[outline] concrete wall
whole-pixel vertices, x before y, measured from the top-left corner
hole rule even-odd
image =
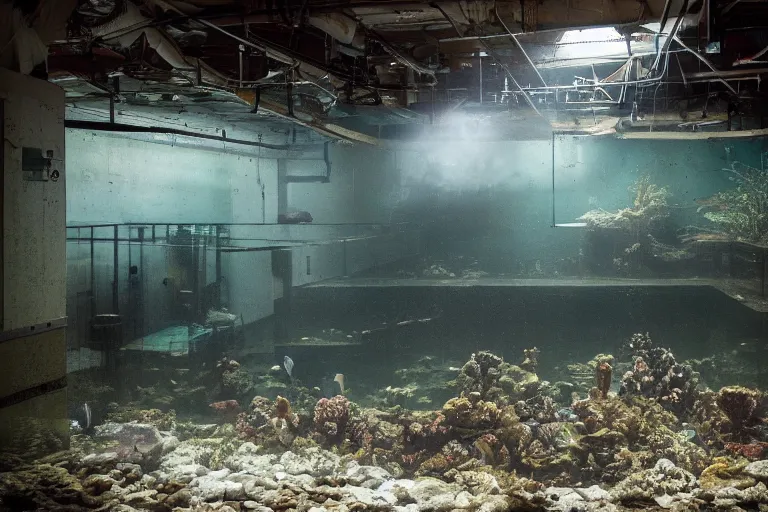
[[[230,311],[241,316],[246,324],[262,321],[274,313],[274,301],[282,297],[284,280],[295,286],[356,272],[397,259],[415,248],[413,240],[354,223],[388,223],[399,191],[400,177],[396,152],[357,146],[330,144],[331,175],[329,183],[289,183],[283,193],[284,208],[310,211],[314,218],[313,225],[277,225],[279,192],[277,157],[289,175],[325,175],[326,169],[321,153],[305,155],[292,151],[257,160],[256,154],[223,152],[201,147],[183,147],[79,130],[67,131],[70,174],[69,224],[114,222],[247,223],[251,226],[231,225],[230,245],[250,249],[293,241],[288,275],[274,275],[271,252],[253,250],[225,252],[222,256],[223,298]],[[121,244],[118,250],[118,306],[125,319],[125,336],[131,340],[179,322],[172,289],[162,282],[171,272],[168,248]],[[71,277],[68,284],[68,313],[79,325],[69,336],[69,347],[79,347],[87,333],[87,323],[81,319],[112,311],[113,247],[109,240],[94,245],[95,263],[90,271],[90,244],[79,241],[69,243],[68,262]],[[112,227],[96,228],[96,237],[112,238]],[[138,274],[132,277],[128,271],[130,264],[139,266]],[[215,275],[212,268],[203,273],[209,282]],[[121,227],[121,236],[128,237],[127,227]],[[305,264],[310,257],[310,272]]]
[[[249,192],[258,188],[256,157],[135,140],[110,134],[68,129],[66,139],[70,160],[69,198],[67,206],[67,223],[116,223],[139,222],[228,223],[235,219],[239,222],[261,222],[261,195]],[[276,175],[274,160],[261,159],[262,178],[269,185]]]
[[[386,224],[390,222],[401,191],[401,175],[397,151],[381,149],[360,145],[351,146],[338,144],[330,146],[331,176],[330,183],[289,183],[288,188],[288,208],[309,211],[312,215],[315,223],[326,224]],[[298,286],[330,278],[347,275],[390,262],[415,252],[416,248],[411,239],[404,237],[386,237],[376,236],[366,240],[351,240],[327,244],[308,245],[293,251],[293,285]],[[319,175],[325,173],[325,168],[316,164],[308,170],[305,162],[295,162],[288,169],[289,175],[313,173]],[[309,257],[309,270],[306,266]]]
[[[331,164],[331,183],[289,183],[288,188],[288,208],[310,211],[316,223],[326,224],[345,223],[388,223],[395,199],[399,197],[400,185],[400,170],[398,166],[397,151],[380,149],[362,145],[346,145],[334,144],[330,146],[329,157]],[[326,173],[322,162],[294,161],[289,167],[289,174],[301,174],[307,167],[317,175]]]
[[[3,166],[2,219],[2,292],[2,332],[0,336],[0,449],[13,451],[22,456],[40,456],[44,451],[60,449],[68,445],[68,425],[66,417],[65,296],[65,217],[64,93],[60,88],[46,82],[0,69],[0,123],[2,143],[0,158]],[[47,171],[40,162],[33,166],[23,158],[24,148],[31,148],[38,157],[52,154]],[[28,173],[30,169],[40,173],[35,176]],[[33,441],[47,438],[51,443]]]

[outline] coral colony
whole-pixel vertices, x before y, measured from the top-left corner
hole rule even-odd
[[[14,460],[17,470],[0,473],[0,503],[10,510],[220,511],[267,510],[291,511],[356,510],[415,512],[449,510],[503,511],[508,510],[752,510],[768,505],[768,433],[763,392],[736,385],[712,391],[691,364],[678,361],[671,351],[656,345],[648,334],[637,333],[628,340],[622,357],[600,354],[587,363],[568,364],[563,381],[549,382],[539,378],[539,350],[525,349],[521,363],[515,365],[489,352],[476,352],[440,386],[421,387],[426,375],[442,375],[434,358],[423,358],[398,375],[409,377],[412,403],[428,404],[415,398],[424,391],[434,397],[448,389],[453,396],[436,408],[409,409],[400,404],[365,407],[341,395],[323,397],[295,382],[284,391],[290,398],[255,396],[243,408],[235,398],[214,402],[207,408],[214,423],[197,424],[154,409],[116,409],[90,435],[74,434],[71,448],[29,463]],[[217,378],[243,370],[234,360],[220,361]],[[269,370],[274,379],[284,368]]]

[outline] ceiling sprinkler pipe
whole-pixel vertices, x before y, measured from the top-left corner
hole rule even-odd
[[[711,69],[718,81],[724,84],[733,94],[738,96],[738,92],[720,75],[720,73],[709,60],[687,46],[675,35],[673,37],[676,42],[684,49],[695,56],[699,60]]]
[[[661,49],[657,54],[651,69],[652,72],[656,70],[658,66],[662,56],[668,52],[672,41],[676,36],[682,24],[683,18],[688,13],[689,0],[683,0],[683,5],[682,5],[678,16],[669,35],[665,41]],[[659,36],[662,32],[662,28],[660,27]]]
[[[504,29],[510,36],[521,51],[528,62],[533,69],[544,86],[547,86],[546,82],[543,78],[538,69],[527,53],[522,46],[518,39],[513,32],[509,30],[509,29],[503,20],[498,13],[497,5],[494,1],[494,13],[496,17],[499,21]]]
[[[575,84],[558,86],[536,87],[532,87],[522,88],[523,91],[537,91],[560,90],[585,89],[592,89],[600,87],[613,86],[638,85],[646,85],[655,84],[661,81],[666,74],[668,66],[669,58],[667,57],[664,62],[665,63],[663,72],[658,76],[651,78],[636,80],[617,82],[598,82],[591,84]]]
[[[671,0],[666,0],[663,10],[661,18],[660,23],[659,33],[663,33],[667,21],[671,6]]]

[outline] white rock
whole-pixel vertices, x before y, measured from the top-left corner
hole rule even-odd
[[[245,451],[234,454],[225,460],[225,466],[234,471],[240,471],[249,473],[255,475],[273,475],[286,469],[281,464],[275,464],[277,460],[277,456],[273,455],[255,455]]]
[[[162,455],[165,455],[173,451],[179,447],[180,443],[179,439],[175,436],[171,436],[163,437],[162,446]]]
[[[404,489],[410,489],[414,486],[415,482],[413,480],[401,479],[393,480],[388,480],[382,483],[377,490],[384,492],[390,492],[396,487],[400,487]]]
[[[455,508],[460,509],[466,509],[471,508],[473,500],[473,496],[469,492],[465,491],[460,491],[454,499]]]
[[[296,485],[300,487],[315,487],[315,479],[312,475],[302,474],[300,475],[288,475],[279,483],[283,484],[286,483],[290,483]]]
[[[214,450],[213,446],[203,445],[189,441],[185,441],[178,444],[176,448],[169,452],[164,454],[160,461],[160,469],[167,472],[185,474],[174,470],[180,466],[186,466],[201,465],[202,462],[209,460]]]
[[[211,502],[214,501],[222,501],[224,498],[228,487],[227,482],[214,478],[209,475],[195,478],[189,485],[190,490],[193,495],[198,497],[203,501]],[[242,484],[235,484],[242,486]]]
[[[478,510],[478,512],[506,512],[509,508],[509,503],[506,497],[502,496],[495,495],[493,496],[487,496],[482,500],[482,504]]]
[[[153,476],[148,474],[144,474],[141,478],[140,481],[141,485],[148,488],[153,487],[158,482],[157,478]]]
[[[244,500],[246,496],[245,493],[243,484],[238,482],[234,482],[229,480],[224,480],[225,486],[225,500],[236,501]]]
[[[237,453],[244,455],[257,455],[260,450],[258,446],[251,442],[245,442],[238,448]]]
[[[743,472],[748,475],[756,479],[761,480],[768,480],[768,460],[761,460],[754,462],[750,463],[744,468]]]
[[[349,482],[355,485],[361,485],[372,488],[381,486],[386,481],[392,479],[392,475],[384,469],[376,466],[363,466],[356,463],[352,463],[347,466],[346,476]]]
[[[231,470],[227,468],[223,468],[223,469],[215,471],[211,471],[206,475],[210,478],[215,479],[222,480],[228,477],[231,472]]]
[[[330,475],[339,468],[340,458],[336,455],[323,450],[318,447],[313,447],[304,451],[301,455],[288,451],[283,454],[280,459],[280,464],[284,467],[286,472],[293,475],[305,474],[309,474],[316,477]]]
[[[609,492],[601,488],[597,485],[594,485],[587,488],[575,488],[574,491],[581,495],[585,500],[589,501],[593,501],[608,500],[610,496]]]
[[[393,505],[397,502],[397,498],[391,492],[385,492],[375,491],[371,489],[362,487],[348,485],[343,488],[344,492],[349,493],[355,500],[372,506],[375,505]]]
[[[449,495],[452,500],[462,489],[458,486],[454,484],[450,484],[434,478],[423,478],[416,481],[408,491],[411,496],[418,502],[425,502],[433,498]]]
[[[676,499],[674,497],[667,494],[664,494],[659,496],[655,496],[654,499],[658,505],[662,508],[667,509],[671,508],[673,503]]]
[[[573,488],[561,487],[549,487],[544,491],[546,496],[555,501],[559,500],[560,497],[571,494],[575,492]]]
[[[446,494],[441,494],[434,496],[423,502],[417,503],[420,511],[439,512],[446,512],[455,509],[455,494],[451,493]]]
[[[82,458],[81,462],[83,465],[92,467],[95,466],[101,466],[117,462],[118,458],[118,454],[115,452],[105,452],[103,453],[95,453],[89,454]]]
[[[206,475],[209,471],[205,466],[198,464],[183,464],[178,466],[174,467],[169,470],[168,478],[183,483],[189,483],[193,478]]]

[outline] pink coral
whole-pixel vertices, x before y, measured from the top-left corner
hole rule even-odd
[[[314,416],[315,427],[330,441],[335,442],[341,441],[344,435],[345,429],[349,419],[349,401],[344,396],[338,395],[330,399],[324,398],[319,400],[315,407]]]
[[[725,443],[724,448],[728,451],[734,454],[743,456],[753,460],[760,459],[768,446],[768,443],[762,442],[755,442],[750,444],[730,443]]]
[[[248,419],[248,415],[245,413],[241,413],[236,417],[235,429],[240,439],[249,440],[254,440],[256,437],[256,429],[250,423]]]

